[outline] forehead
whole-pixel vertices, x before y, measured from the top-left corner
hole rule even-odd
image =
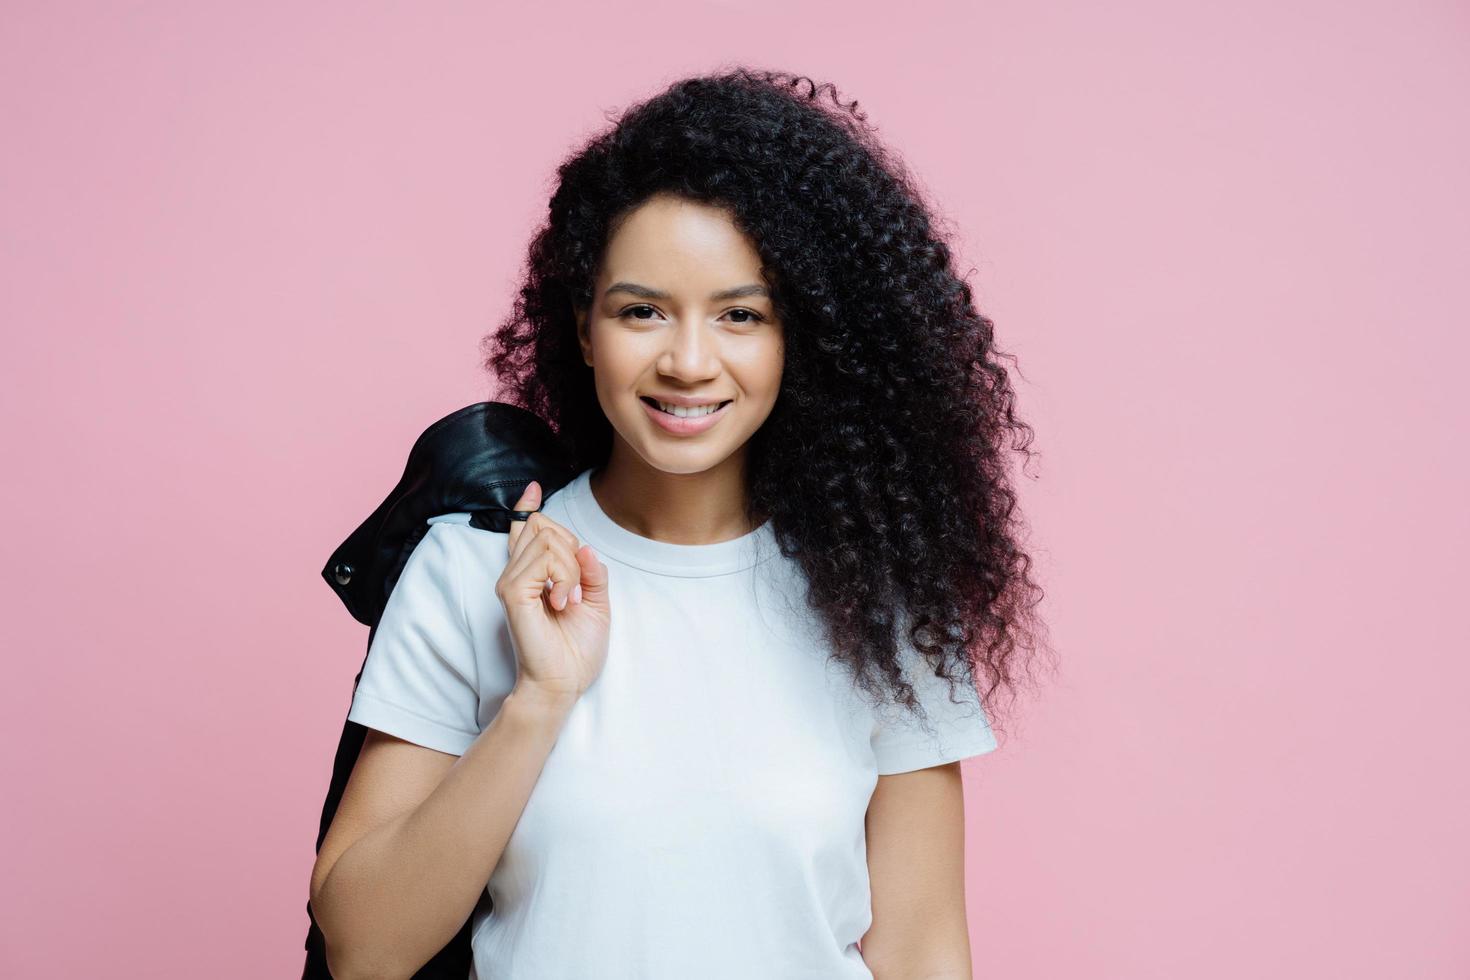
[[[729,280],[759,281],[760,258],[751,241],[737,228],[729,211],[719,207],[661,194],[649,200],[623,218],[609,241],[599,278],[603,284],[627,279],[672,292],[696,292],[730,284]]]

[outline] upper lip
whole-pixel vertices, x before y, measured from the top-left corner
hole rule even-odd
[[[648,397],[661,402],[688,407],[693,407],[720,403],[731,399],[717,398],[705,396],[662,395],[654,393],[645,393],[642,397]]]

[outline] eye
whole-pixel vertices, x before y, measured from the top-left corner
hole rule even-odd
[[[650,320],[658,312],[655,308],[647,304],[635,304],[624,309],[617,314],[618,318],[623,319]],[[765,317],[755,311],[745,308],[733,308],[727,315],[741,314],[741,318],[736,318],[733,322],[741,324],[764,321]],[[634,311],[648,311],[649,315],[641,315]]]
[[[642,316],[630,316],[636,310],[647,310],[655,313],[654,308],[646,304],[637,304],[626,308],[618,314],[618,318],[647,320],[651,317]]]

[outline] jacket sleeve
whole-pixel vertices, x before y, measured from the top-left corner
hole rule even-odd
[[[922,769],[990,752],[998,746],[976,687],[961,679],[957,680],[952,703],[949,682],[933,674],[922,656],[911,647],[903,646],[900,661],[905,677],[914,687],[915,696],[927,713],[927,719],[919,717],[901,705],[887,703],[875,708],[871,744],[879,776]]]
[[[348,715],[350,720],[423,746],[461,756],[478,735],[479,691],[475,648],[464,609],[455,530],[434,522],[409,556],[388,599],[374,633]]]

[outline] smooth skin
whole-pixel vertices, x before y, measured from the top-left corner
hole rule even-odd
[[[605,664],[609,616],[606,567],[564,527],[538,513],[511,526],[510,561],[495,590],[509,621],[520,672],[514,690],[486,729],[460,758],[370,730],[313,870],[310,898],[338,979],[409,977],[451,939],[469,917],[521,814],[568,713]],[[771,413],[780,389],[784,354],[783,335],[754,246],[722,208],[658,195],[627,215],[612,232],[589,307],[575,310],[578,339],[615,437],[608,463],[593,474],[591,489],[600,507],[620,525],[647,538],[679,544],[709,544],[752,531],[743,509],[747,442]],[[963,796],[959,763],[878,778],[865,820],[874,923],[859,945],[877,980],[971,978],[963,873]],[[644,396],[732,400],[726,416],[705,432],[677,436],[654,423],[640,398]],[[517,507],[539,507],[540,488],[531,483]]]

